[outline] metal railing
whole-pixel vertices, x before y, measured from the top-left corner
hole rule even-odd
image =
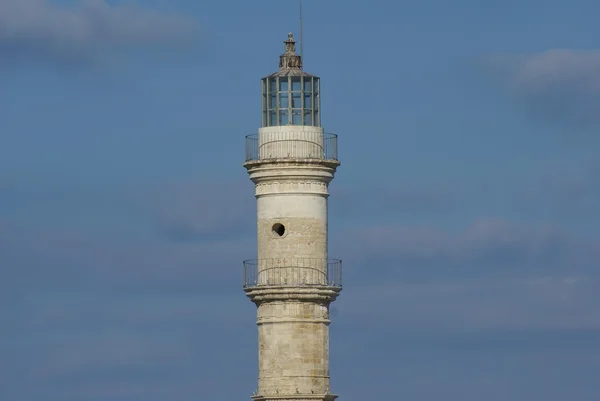
[[[250,288],[264,286],[328,286],[342,288],[342,261],[337,259],[303,258],[275,258],[272,259],[247,260],[243,262],[243,288]]]
[[[246,162],[251,161],[281,159],[305,159],[338,160],[337,135],[332,133],[324,133],[297,131],[299,132],[280,132],[246,135]]]

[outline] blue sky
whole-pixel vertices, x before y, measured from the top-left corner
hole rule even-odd
[[[342,165],[330,189],[330,255],[344,259],[345,291],[332,307],[331,344],[332,389],[345,401],[372,399],[527,401],[597,401],[600,360],[600,221],[600,51],[597,47],[599,5],[592,1],[525,0],[483,3],[471,0],[400,2],[378,0],[355,2],[304,0],[304,69],[322,78],[323,126],[338,135]],[[255,199],[243,167],[244,138],[260,125],[260,78],[276,70],[288,31],[298,32],[296,1],[182,1],[148,0],[136,3],[93,1],[1,0],[0,5],[0,396],[3,401],[246,400],[257,386],[255,309],[241,290],[241,260],[255,257]]]

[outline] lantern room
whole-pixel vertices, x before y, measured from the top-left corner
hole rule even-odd
[[[320,103],[319,99],[320,89],[320,78],[302,71],[302,60],[300,55],[296,54],[296,42],[290,32],[285,43],[285,52],[280,56],[279,71],[262,79],[262,127],[280,126],[291,125],[320,127]]]

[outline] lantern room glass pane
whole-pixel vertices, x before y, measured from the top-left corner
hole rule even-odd
[[[309,94],[305,94],[304,99],[304,108],[307,109],[308,109],[312,108],[312,96]]]
[[[279,91],[288,91],[288,78],[286,77],[282,78],[280,78],[279,83]]]
[[[292,124],[297,125],[302,125],[301,110],[293,110],[292,113]]]
[[[279,111],[280,121],[280,125],[288,125],[288,111],[286,110],[281,110]]]
[[[295,93],[296,92],[292,93],[292,108],[301,108],[301,92]]]
[[[301,91],[301,78],[299,77],[292,77],[292,91]]]
[[[304,91],[307,92],[311,92],[312,90],[312,78],[308,77],[305,77],[304,80]]]
[[[288,93],[286,92],[281,92],[279,95],[279,108],[282,109],[287,109],[289,104],[289,100]]]
[[[263,126],[294,125],[303,126],[320,126],[320,98],[319,94],[320,90],[320,78],[308,76],[308,77],[291,76],[289,77],[265,78],[261,80],[261,92],[262,118]]]
[[[304,125],[310,126],[313,125],[312,120],[312,111],[310,110],[305,110],[304,113]]]

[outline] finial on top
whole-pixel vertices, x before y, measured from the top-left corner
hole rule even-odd
[[[293,69],[302,69],[302,63],[301,56],[296,54],[296,42],[293,36],[293,33],[289,32],[287,40],[284,41],[285,47],[285,53],[280,56],[280,70]]]
[[[295,54],[295,45],[296,43],[293,36],[293,33],[289,32],[291,33],[288,33],[288,37],[286,41],[284,41],[285,45],[286,53],[290,53]]]

